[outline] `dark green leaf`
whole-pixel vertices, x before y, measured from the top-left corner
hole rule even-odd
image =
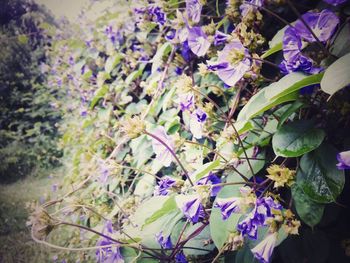
[[[297,213],[303,222],[310,226],[311,227],[313,227],[319,223],[322,218],[325,206],[323,204],[319,204],[313,201],[306,195],[305,195],[303,191],[298,184],[294,184],[291,189],[292,191],[292,195]]]
[[[317,203],[327,203],[334,202],[340,193],[341,193],[344,186],[345,180],[344,172],[337,169],[336,165],[337,163],[336,157],[337,151],[335,148],[328,144],[323,144],[316,150],[305,155],[301,158],[300,165],[297,175],[297,183],[299,184],[306,195]]]
[[[281,127],[274,135],[272,139],[272,144],[274,152],[277,156],[290,157],[296,157],[300,156],[317,148],[322,142],[325,136],[324,131],[320,129],[314,128],[314,122],[302,120],[297,122],[289,123]]]

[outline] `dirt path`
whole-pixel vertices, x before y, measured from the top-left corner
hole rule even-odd
[[[0,263],[17,263],[21,262],[30,263],[53,262],[52,257],[47,247],[44,247],[32,241],[29,231],[26,225],[28,214],[27,208],[34,202],[39,202],[40,199],[49,198],[49,196],[54,194],[51,189],[52,185],[57,183],[60,179],[59,173],[55,171],[54,176],[44,175],[40,177],[29,177],[27,178],[8,185],[0,185]]]

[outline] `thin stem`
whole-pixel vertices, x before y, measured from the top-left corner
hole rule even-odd
[[[280,69],[279,65],[276,64],[270,61],[264,59],[252,57],[251,56],[247,56],[245,57],[253,60],[259,61],[263,63],[267,64],[278,69]]]
[[[290,25],[288,26],[293,27],[288,21],[284,19],[280,16],[274,12],[262,6],[257,5],[250,2],[245,1],[244,3],[247,4],[254,6],[263,10],[276,18],[286,25]]]
[[[211,263],[215,263],[219,258],[221,255],[225,250],[227,246],[227,244],[225,245],[221,248],[216,256],[211,262]]]
[[[149,131],[144,130],[144,133],[155,139],[162,144],[162,145],[166,147],[166,148],[171,154],[175,159],[180,166],[188,180],[191,185],[191,186],[195,186],[194,185],[187,171],[179,159],[176,155],[174,151],[161,139],[157,136],[148,132]]]

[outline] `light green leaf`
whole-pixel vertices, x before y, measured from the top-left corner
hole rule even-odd
[[[101,99],[105,96],[109,89],[108,85],[104,85],[98,89],[95,93],[95,95],[90,104],[90,109],[93,109],[96,105],[100,99]]]
[[[210,173],[211,171],[220,166],[220,161],[218,158],[217,160],[204,164],[201,168],[197,169],[191,176],[191,178],[192,178],[196,181],[200,180],[203,177]]]
[[[344,186],[345,180],[344,172],[337,169],[336,165],[337,163],[336,157],[337,151],[334,147],[328,144],[322,144],[319,148],[312,152],[308,153],[301,158],[300,165],[297,175],[297,183],[299,184],[303,191],[309,198],[318,203],[327,203],[334,202],[342,191]]]
[[[165,201],[163,205],[160,209],[156,211],[149,217],[145,220],[145,224],[143,225],[147,225],[154,222],[155,221],[159,218],[173,211],[174,210],[178,210],[177,204],[176,204],[174,196],[168,196],[166,201]]]
[[[321,82],[321,89],[328,94],[332,96],[334,94],[338,91],[347,86],[350,84],[350,54],[347,54],[337,60],[327,68],[324,74],[324,76]]]
[[[206,226],[199,234],[189,240],[185,245],[185,247],[201,248],[204,249],[209,250],[209,251],[187,248],[183,249],[184,254],[187,256],[193,256],[204,255],[209,253],[215,248],[215,244],[211,244],[203,245],[211,239],[209,226]],[[184,236],[185,238],[189,236],[191,234],[197,229],[202,226],[202,223],[199,223],[192,225],[185,230]]]
[[[282,50],[283,46],[281,41],[280,43],[278,43],[264,53],[261,57],[263,59],[264,59],[273,54],[281,50]]]
[[[215,200],[211,213],[209,221],[210,230],[211,236],[216,247],[220,250],[227,240],[231,232],[235,231],[240,218],[242,216],[241,214],[233,213],[227,220],[223,220],[221,212],[219,208],[215,208],[216,201]],[[240,186],[236,185],[226,186],[222,188],[217,197],[222,198],[228,198],[238,196],[240,196],[239,191]]]
[[[277,128],[279,129],[288,118],[295,112],[299,109],[304,106],[304,103],[298,100],[297,100],[289,106],[287,110],[280,116]]]
[[[298,90],[306,86],[316,84],[320,82],[322,74],[308,76],[301,73],[290,73],[282,78],[278,81],[264,88],[252,97],[249,101],[243,108],[238,115],[237,122],[245,123],[250,119],[256,116],[273,107],[285,102],[290,101],[296,100],[298,96]]]
[[[128,85],[130,85],[130,83],[139,77],[142,76],[143,71],[145,67],[145,64],[142,64],[140,65],[138,70],[134,71],[130,74],[129,75],[125,80],[125,84]]]
[[[108,73],[109,73],[114,69],[116,65],[118,65],[121,60],[123,56],[120,54],[115,54],[115,55],[108,57],[107,61],[106,59],[105,67],[105,71]]]
[[[151,72],[152,74],[156,72],[158,69],[163,63],[163,58],[168,55],[171,51],[171,43],[169,42],[165,42],[157,51],[152,60],[153,63],[152,66]]]
[[[322,142],[325,136],[325,132],[320,129],[314,128],[314,122],[310,121],[303,120],[298,122],[289,123],[281,127],[274,135],[272,139],[272,144],[274,152],[277,156],[290,157],[296,157],[300,156],[317,148]]]

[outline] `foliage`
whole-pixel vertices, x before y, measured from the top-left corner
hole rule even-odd
[[[2,1],[0,36],[1,47],[0,52],[0,88],[0,125],[1,129],[0,142],[0,153],[2,164],[0,170],[0,181],[12,181],[22,176],[29,174],[32,168],[37,164],[44,166],[57,163],[60,152],[56,147],[55,137],[57,133],[55,123],[59,120],[60,114],[52,103],[52,97],[56,93],[45,85],[46,80],[42,65],[49,60],[45,53],[51,41],[40,26],[45,23],[54,25],[54,21],[48,12],[31,1],[18,1]]]
[[[50,53],[52,59],[49,82],[54,90],[59,88],[65,92],[64,100],[58,102],[64,115],[59,127],[63,135],[60,143],[68,172],[61,187],[67,191],[62,197],[47,202],[31,216],[32,236],[39,242],[50,245],[46,238],[62,228],[75,229],[67,244],[68,249],[81,252],[59,254],[62,259],[78,258],[86,262],[120,262],[123,257],[125,262],[227,262],[268,262],[275,257],[276,262],[289,262],[288,249],[301,244],[308,249],[314,242],[324,249],[322,257],[295,253],[296,261],[325,262],[330,259],[329,242],[320,226],[328,214],[327,209],[340,199],[345,185],[344,169],[350,168],[347,135],[349,127],[349,80],[345,70],[336,70],[348,66],[349,42],[345,43],[348,17],[345,11],[349,4],[332,1],[286,1],[286,5],[278,1],[171,1],[120,1],[116,4],[105,2],[107,8],[99,18],[92,19],[87,15],[101,3],[92,3],[82,14],[78,25],[70,27],[71,35],[64,35],[66,28],[61,28],[51,35],[54,39]],[[335,70],[337,74],[336,86],[330,87]],[[271,254],[275,247],[280,253]],[[311,233],[310,226],[318,231]]]

